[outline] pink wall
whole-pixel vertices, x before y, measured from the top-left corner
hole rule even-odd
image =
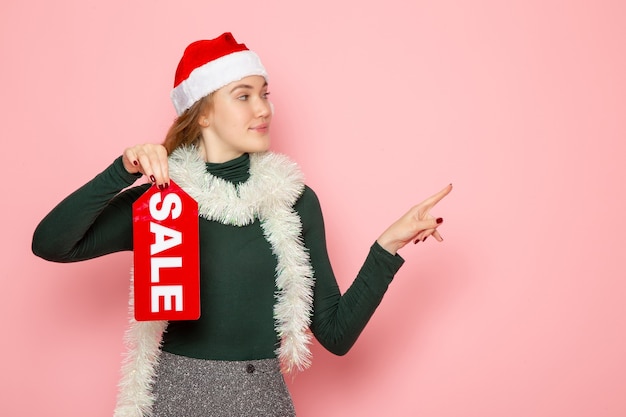
[[[128,254],[118,254],[79,264],[50,264],[30,254],[30,235],[41,217],[64,196],[101,170],[130,144],[147,141],[159,142],[174,116],[168,96],[176,64],[186,43],[229,30],[261,55],[270,72],[272,96],[277,110],[273,128],[274,148],[297,159],[323,202],[332,259],[343,289],[349,285],[371,243],[385,227],[411,205],[451,181],[456,188],[436,211],[446,219],[442,232],[445,243],[428,242],[401,251],[407,261],[360,341],[346,357],[336,358],[316,346],[314,367],[290,382],[299,416],[510,416],[625,416],[626,408],[626,302],[624,163],[626,127],[626,7],[620,1],[391,1],[379,2],[317,0],[304,7],[295,1],[8,1],[0,5],[2,184],[2,332],[0,414],[7,416],[110,416],[114,403],[126,316]]]

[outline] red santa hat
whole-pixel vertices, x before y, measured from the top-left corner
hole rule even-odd
[[[253,75],[263,76],[268,81],[268,75],[257,54],[249,50],[245,44],[239,44],[230,33],[225,33],[217,38],[210,40],[202,40],[194,42],[186,48],[178,66],[175,76],[174,87],[170,95],[176,111],[179,116],[199,100],[205,96],[234,81]]]

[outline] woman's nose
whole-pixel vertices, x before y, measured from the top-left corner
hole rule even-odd
[[[266,99],[262,100],[259,100],[256,111],[258,116],[261,117],[269,117],[272,113],[271,107],[271,103],[267,100]]]

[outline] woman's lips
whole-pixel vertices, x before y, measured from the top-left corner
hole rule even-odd
[[[252,130],[256,131],[260,133],[266,133],[269,129],[269,124],[265,123],[259,125],[257,125],[250,128]]]

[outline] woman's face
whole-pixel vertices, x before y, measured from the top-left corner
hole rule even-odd
[[[201,125],[205,155],[208,162],[225,162],[247,153],[261,152],[269,149],[270,141],[269,133],[272,114],[270,103],[268,99],[267,83],[262,76],[250,76],[241,80],[233,82],[218,90],[213,94],[212,103],[198,121]]]

